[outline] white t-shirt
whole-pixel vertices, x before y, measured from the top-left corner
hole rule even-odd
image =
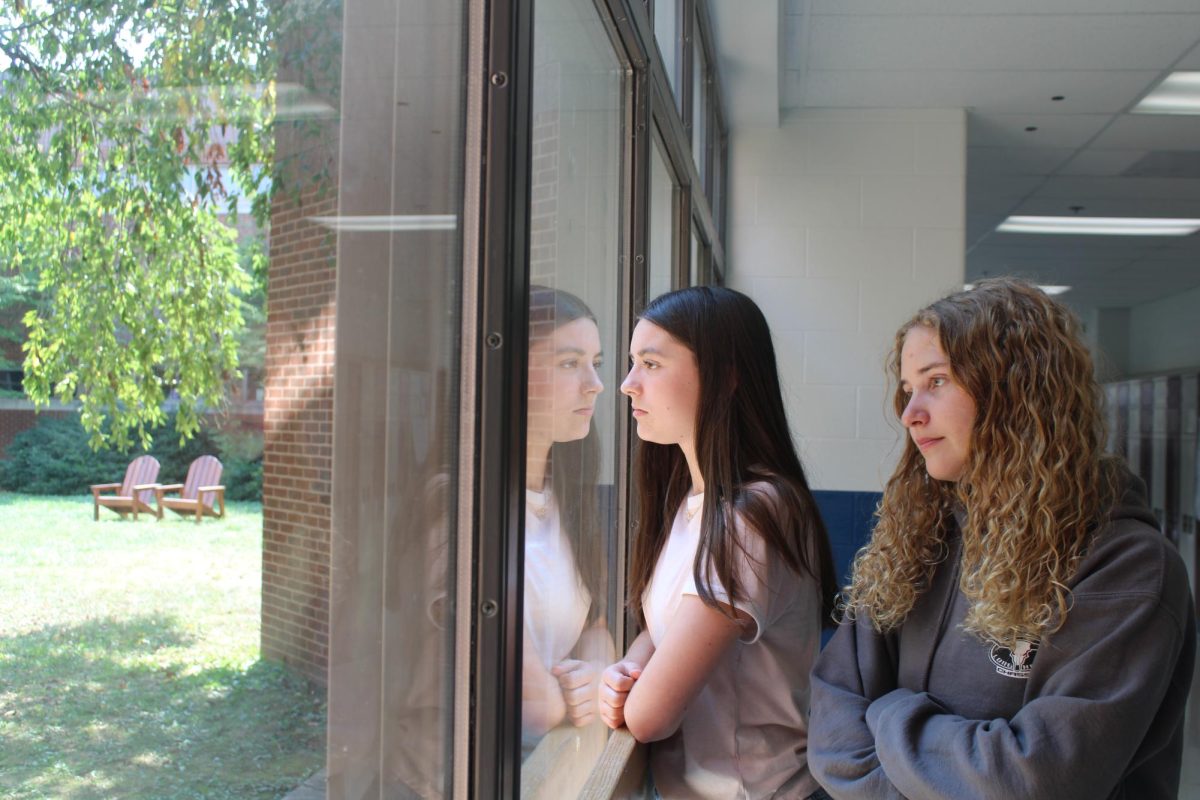
[[[810,671],[819,649],[821,605],[817,583],[809,576],[798,577],[777,557],[769,557],[764,540],[752,530],[738,530],[749,556],[737,572],[745,598],[731,601],[714,574],[709,582],[714,597],[747,613],[757,625],[745,638],[734,643],[686,712],[679,729],[672,736],[651,746],[650,761],[656,788],[664,798],[805,798],[819,787],[808,770],[806,753]],[[693,565],[699,542],[703,494],[688,498],[678,511],[642,601],[649,633],[656,646],[662,641],[685,595],[698,595],[693,575]]]
[[[524,601],[524,631],[547,671],[568,656],[578,640],[586,624],[591,598],[579,574],[570,543],[562,530],[558,510],[550,494],[526,490]]]

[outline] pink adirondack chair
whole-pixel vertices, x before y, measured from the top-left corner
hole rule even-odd
[[[149,455],[143,455],[134,459],[128,466],[122,482],[90,485],[94,501],[94,520],[99,520],[99,508],[103,506],[109,508],[124,517],[131,512],[136,521],[139,510],[152,514],[158,513],[150,504],[155,498],[156,483],[160,465],[157,459]]]
[[[194,515],[196,524],[200,523],[204,515],[222,518],[225,512],[225,487],[218,484],[223,468],[221,463],[215,456],[205,455],[194,460],[191,464],[184,484],[161,485],[155,488],[158,519],[162,519],[164,509],[169,509],[182,516]],[[167,497],[168,494],[178,494],[180,497]]]

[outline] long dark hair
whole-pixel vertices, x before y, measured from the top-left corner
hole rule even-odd
[[[830,626],[837,585],[828,537],[794,447],[785,412],[774,349],[768,324],[753,300],[731,289],[704,286],[688,288],[662,295],[651,302],[639,317],[664,330],[694,353],[700,378],[700,395],[695,430],[696,459],[705,485],[700,540],[692,571],[700,597],[708,606],[717,607],[707,576],[715,575],[732,599],[744,597],[735,566],[741,555],[733,530],[736,516],[765,539],[770,557],[780,558],[796,575],[809,574],[819,583],[823,626]],[[640,442],[634,470],[637,487],[639,525],[633,548],[630,582],[630,608],[644,621],[640,604],[675,515],[691,484],[685,456],[679,446]]]
[[[593,423],[586,436],[581,440],[553,443],[549,453],[549,487],[559,514],[561,529],[571,545],[579,575],[592,598],[589,620],[597,619],[602,612],[606,595],[602,588],[605,584],[601,570],[605,562],[602,553],[602,524],[598,500],[599,459],[599,438]],[[575,295],[564,290],[535,285],[530,287],[529,306],[529,343],[550,338],[556,329],[579,319],[588,319],[596,323],[596,317],[584,301]]]

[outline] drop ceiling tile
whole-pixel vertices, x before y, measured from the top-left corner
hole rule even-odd
[[[1074,197],[1031,197],[1022,202],[1012,213],[1026,215],[1071,215],[1073,206],[1083,206],[1081,213],[1090,216],[1135,217],[1200,218],[1200,198],[1193,200],[1150,198],[1108,198],[1098,197],[1082,192]]]
[[[968,176],[967,183],[967,193],[968,197],[979,195],[1025,197],[1040,185],[1044,178],[1039,176],[1029,176],[994,174],[973,174]]]
[[[1005,218],[1004,214],[968,214],[966,216],[966,234],[965,238],[969,249],[976,246],[995,230],[996,226]]]
[[[1161,249],[1161,237],[1059,235],[1048,235],[995,232],[976,247],[986,246],[1004,249],[1006,257],[1041,258],[1088,261],[1129,261],[1143,257],[1148,252]]]
[[[1079,153],[1059,170],[1060,175],[1099,176],[1114,176],[1119,175],[1146,155],[1146,150],[1126,149],[1101,149],[1091,146]]]
[[[1200,14],[1137,14],[1133,15],[1045,14],[1008,16],[812,16],[807,48],[787,46],[787,67],[821,70],[853,69],[920,70],[968,69],[973,70],[1160,70],[1168,67],[1195,43]]]
[[[810,107],[868,108],[966,108],[982,113],[1046,113],[1054,110],[1051,96],[1066,95],[1064,110],[1082,114],[1119,112],[1129,106],[1160,78],[1160,71],[1077,71],[1011,70],[987,71],[942,70],[928,71],[894,70],[813,70],[805,74],[789,70],[783,77],[783,106],[793,108],[801,102]]]
[[[1074,150],[1059,148],[975,147],[968,147],[967,156],[968,174],[1028,175],[1048,175],[1073,155]]]
[[[1178,70],[1195,71],[1200,70],[1200,47],[1195,47],[1192,51],[1185,56],[1180,62],[1173,66],[1173,70]]]
[[[1200,150],[1200,116],[1127,114],[1120,117],[1096,139],[1093,146],[1099,149],[1181,150]]]
[[[972,146],[1079,148],[1104,128],[1113,119],[1110,114],[995,114],[976,111],[968,116],[968,143]]]
[[[1031,196],[1035,199],[1046,198],[1074,199],[1083,195],[1098,200],[1142,199],[1166,201],[1176,200],[1191,202],[1200,199],[1200,179],[1143,178],[1133,177],[1095,177],[1061,176],[1056,175],[1043,182]]]
[[[1127,302],[1128,306],[1147,301],[1147,297],[1161,297],[1176,292],[1185,291],[1200,284],[1200,269],[1184,265],[1158,262],[1152,259],[1145,259],[1130,264],[1121,269],[1097,277],[1092,284],[1098,289],[1128,293],[1131,298],[1139,298],[1134,302]]]
[[[1044,178],[1040,176],[1015,176],[1004,174],[976,174],[968,178],[966,196],[967,214],[985,214],[1006,216],[1032,194]]]
[[[926,14],[951,15],[988,15],[1092,14],[1187,13],[1196,12],[1195,0],[1081,0],[1007,0],[1003,4],[991,0],[907,0],[902,3],[891,0],[787,0],[786,14],[802,14],[805,3],[809,4],[814,15],[911,15]]]

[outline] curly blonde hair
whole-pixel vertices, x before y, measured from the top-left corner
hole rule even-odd
[[[955,508],[963,509],[961,590],[971,603],[963,628],[989,641],[1011,646],[1019,639],[1038,639],[1060,628],[1072,602],[1068,586],[1094,530],[1117,498],[1116,473],[1104,452],[1105,431],[1101,390],[1094,377],[1092,360],[1073,312],[1030,284],[1004,277],[980,282],[975,288],[945,297],[925,308],[898,330],[889,363],[889,375],[895,380],[894,409],[900,417],[908,400],[899,385],[901,350],[908,332],[917,325],[935,330],[956,379],[975,402],[977,411],[965,470],[957,483],[935,480],[927,474],[922,455],[910,437],[881,502],[872,539],[856,556],[851,582],[843,591],[842,608],[850,617],[864,611],[878,631],[887,631],[901,625],[947,555],[946,536]]]

